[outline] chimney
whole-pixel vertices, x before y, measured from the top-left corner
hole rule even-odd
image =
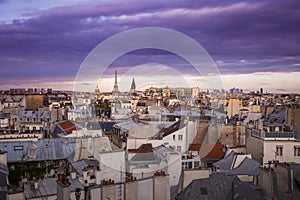
[[[71,175],[71,179],[76,179],[76,170],[73,168],[70,174]]]
[[[35,179],[34,182],[34,188],[37,189],[39,188],[39,180]]]
[[[89,176],[89,171],[86,167],[82,170],[83,174],[83,178],[84,182],[85,180],[89,182],[90,177]]]
[[[70,200],[70,184],[68,179],[65,175],[61,174],[58,176],[57,185],[57,199],[62,200]]]
[[[7,165],[7,152],[5,151],[0,150],[0,164]]]

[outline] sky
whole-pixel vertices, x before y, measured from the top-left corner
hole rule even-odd
[[[194,39],[206,50],[218,67],[225,90],[236,87],[246,90],[257,90],[261,87],[270,92],[300,92],[300,22],[300,0],[269,0],[265,1],[255,0],[244,1],[222,0],[191,0],[187,1],[171,0],[148,1],[140,0],[115,0],[93,1],[65,0],[0,0],[0,89],[39,87],[72,90],[80,67],[87,55],[99,44],[114,35],[133,28],[152,27],[159,27],[171,29],[182,33]],[[104,74],[99,74],[99,86],[101,91],[111,91],[113,87],[113,73],[117,68],[119,76],[119,88],[124,91],[129,90],[131,79],[135,77],[137,88],[142,89],[151,85],[176,87],[180,82],[184,85],[203,87],[199,76],[187,61],[169,52],[151,49],[134,51],[122,56],[113,62],[106,70]],[[165,71],[159,71],[163,65]]]

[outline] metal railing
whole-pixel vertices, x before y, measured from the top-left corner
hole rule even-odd
[[[294,138],[295,134],[295,132],[265,132],[264,135],[265,138]]]

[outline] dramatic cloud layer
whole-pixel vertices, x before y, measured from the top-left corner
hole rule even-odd
[[[198,41],[208,52],[216,62],[222,74],[230,75],[235,74],[244,74],[260,72],[300,72],[300,1],[290,0],[282,1],[278,0],[260,1],[220,1],[198,0],[180,1],[176,0],[144,1],[137,0],[133,1],[123,1],[119,0],[83,3],[79,1],[71,1],[67,4],[59,1],[45,2],[35,6],[34,1],[29,1],[30,8],[23,3],[18,6],[19,0],[7,1],[0,1],[0,13],[4,13],[0,20],[0,83],[2,87],[10,85],[21,85],[27,81],[32,81],[37,84],[42,81],[73,81],[77,71],[85,56],[99,43],[114,34],[134,28],[150,26],[170,28],[184,33]],[[145,50],[141,51],[135,51],[117,60],[112,64],[122,70],[129,66],[135,66],[147,63],[160,63],[173,67],[182,73],[193,74],[192,68],[183,60],[169,53],[155,50]]]

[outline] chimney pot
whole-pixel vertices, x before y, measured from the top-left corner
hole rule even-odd
[[[37,189],[38,189],[39,184],[37,179],[36,181],[35,179],[34,184],[34,188]]]
[[[13,191],[16,192],[17,186],[15,185],[13,185]]]

